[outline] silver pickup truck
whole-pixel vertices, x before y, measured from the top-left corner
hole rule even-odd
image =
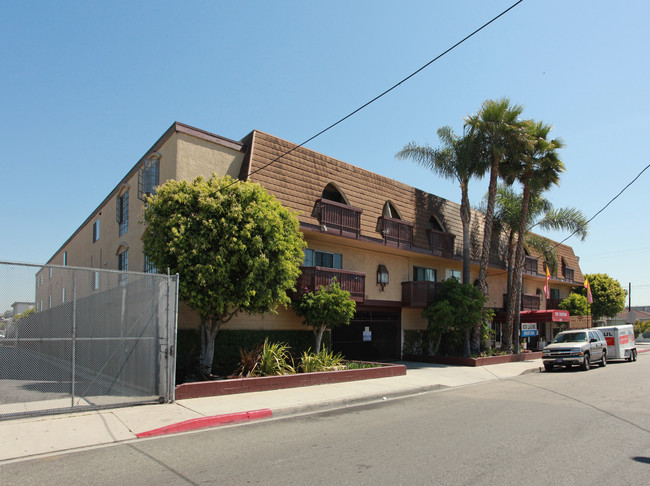
[[[597,329],[584,329],[576,330],[564,331],[555,336],[552,342],[543,349],[543,354],[542,359],[546,371],[550,371],[556,366],[563,366],[569,368],[574,365],[580,365],[583,370],[589,370],[592,363],[598,363],[604,367],[607,363],[607,343],[602,333]]]

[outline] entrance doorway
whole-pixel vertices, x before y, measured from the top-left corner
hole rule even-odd
[[[346,359],[368,361],[387,361],[400,359],[401,329],[401,312],[387,311],[357,311],[349,326],[340,326],[332,330],[332,349],[336,352],[340,352]]]

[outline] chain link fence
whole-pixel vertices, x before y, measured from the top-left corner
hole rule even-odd
[[[15,417],[167,401],[174,401],[175,350],[178,297],[178,276],[49,265],[35,265],[0,261],[0,409],[0,419]]]

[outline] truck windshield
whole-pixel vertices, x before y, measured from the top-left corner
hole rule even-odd
[[[554,338],[553,343],[579,342],[583,342],[587,341],[587,336],[585,332],[581,332],[577,333],[573,333],[559,334]]]

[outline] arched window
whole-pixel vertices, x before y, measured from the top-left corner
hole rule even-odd
[[[333,184],[329,182],[322,192],[322,198],[342,204],[349,205],[349,203],[339,189]]]
[[[428,229],[445,232],[445,229],[436,217],[432,215],[429,220],[428,227]]]
[[[386,201],[383,208],[382,215],[384,218],[401,219],[402,219],[398,211],[395,207],[390,201]]]

